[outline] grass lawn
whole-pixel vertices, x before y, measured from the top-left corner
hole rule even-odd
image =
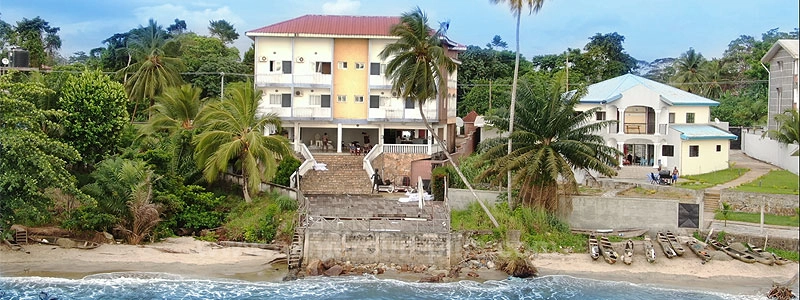
[[[764,224],[774,225],[789,226],[800,227],[800,220],[795,216],[782,216],[771,214],[764,213]],[[728,221],[737,221],[744,222],[760,224],[760,213],[734,212],[732,211],[728,213]],[[722,213],[717,211],[714,218],[718,220],[723,220]]]
[[[696,190],[703,189],[714,186],[731,181],[739,177],[750,170],[747,168],[737,168],[733,167],[726,169],[704,174],[684,176],[680,177],[676,185],[678,187],[692,189]]]
[[[800,177],[786,170],[771,170],[770,172],[753,181],[746,183],[734,188],[734,190],[745,192],[769,193],[774,194],[791,194],[798,195],[798,188]]]

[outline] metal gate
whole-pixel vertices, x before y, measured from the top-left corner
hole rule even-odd
[[[678,228],[699,228],[699,204],[679,203],[678,212]]]

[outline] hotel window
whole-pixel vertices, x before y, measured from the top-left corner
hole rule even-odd
[[[346,70],[348,67],[348,66],[346,61],[339,61],[338,64],[338,69]]]
[[[386,64],[376,63],[370,63],[370,75],[380,75],[385,74],[386,66]]]
[[[697,145],[690,145],[689,148],[689,157],[698,157],[699,155],[699,146]]]
[[[269,71],[272,72],[277,72],[281,71],[281,62],[279,61],[274,61],[274,60],[269,62]]]
[[[672,145],[662,145],[662,156],[669,157],[673,157],[674,155],[674,146]]]
[[[269,104],[272,105],[280,105],[282,102],[282,98],[281,94],[270,94],[269,97]]]
[[[380,96],[378,95],[370,95],[369,109],[370,108],[380,108]]]
[[[310,95],[309,98],[309,104],[315,106],[320,106],[321,104],[321,95]]]
[[[357,70],[361,70],[365,69],[365,63],[361,62],[356,62],[355,65],[355,69]]]
[[[364,101],[364,96],[360,95],[355,95],[354,98],[354,102],[357,103],[363,103]]]
[[[669,113],[668,116],[668,123],[672,124],[675,123],[675,113]]]
[[[407,98],[405,100],[405,108],[408,109],[414,109],[415,107],[415,101],[413,99]]]
[[[321,95],[321,107],[326,108],[330,108],[331,106],[331,95]]]
[[[695,113],[686,113],[686,123],[695,123]]]
[[[605,120],[606,118],[606,112],[602,111],[599,111],[595,113],[596,115],[596,120],[598,121]]]
[[[288,94],[281,94],[282,101],[281,106],[284,107],[291,107],[292,105],[292,95],[287,93]]]
[[[337,102],[342,103],[343,103],[347,102],[347,98],[346,95],[337,95]]]
[[[716,152],[721,152],[721,145],[716,145]]]
[[[282,61],[282,68],[283,74],[292,74],[292,61]]]
[[[316,73],[327,74],[331,74],[331,62],[316,62],[315,68],[316,72]]]

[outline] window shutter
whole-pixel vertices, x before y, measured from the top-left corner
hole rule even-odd
[[[282,107],[291,107],[292,105],[292,99],[291,94],[282,94]]]
[[[370,75],[380,75],[381,68],[381,64],[379,63],[370,63]]]
[[[370,99],[369,108],[380,108],[380,96],[376,95],[370,95]]]
[[[331,95],[321,95],[321,107],[328,108],[332,107],[331,106]]]

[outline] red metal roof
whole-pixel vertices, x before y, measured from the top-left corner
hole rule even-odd
[[[274,33],[322,34],[323,35],[354,35],[377,36],[390,36],[389,32],[392,25],[400,23],[400,17],[394,16],[349,16],[327,15],[305,15],[300,17],[270,25],[249,31],[246,33],[263,33],[267,34]]]

